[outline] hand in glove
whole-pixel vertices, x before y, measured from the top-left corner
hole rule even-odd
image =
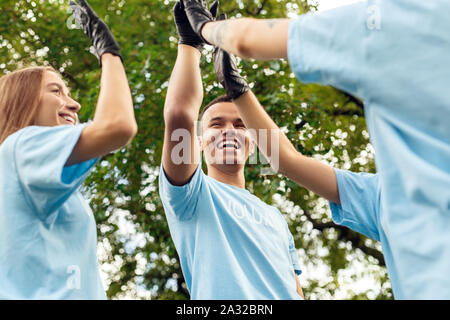
[[[214,6],[218,7],[218,0],[215,1],[211,7],[211,11],[208,11],[205,0],[181,0],[184,4],[186,14],[191,26],[196,33],[204,42],[209,44],[203,37],[201,34],[201,30],[206,23],[215,21],[215,14],[212,14]],[[217,9],[214,10],[217,12]]]
[[[73,1],[70,1],[70,6],[74,13],[74,16],[76,20],[81,26],[84,32],[89,38],[94,48],[94,53],[99,60],[101,66],[101,56],[105,53],[110,53],[121,58],[123,60],[120,54],[120,48],[108,27],[96,14],[86,1],[82,0],[79,0],[80,5]]]
[[[179,44],[189,45],[196,48],[201,52],[205,43],[205,42],[192,28],[189,21],[185,11],[184,5],[182,0],[178,0],[173,9],[174,13],[174,17],[179,37]],[[211,7],[209,12],[214,20],[217,14],[218,8],[218,0],[216,0]]]
[[[228,96],[233,100],[237,99],[239,97],[250,89],[246,81],[240,74],[236,65],[235,57],[222,49],[218,47],[216,47],[213,53],[214,68],[215,72],[220,84],[223,86],[226,91]],[[226,16],[222,13],[218,20],[225,20]]]

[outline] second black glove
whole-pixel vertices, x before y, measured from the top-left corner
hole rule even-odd
[[[200,51],[202,51],[203,46],[205,43],[203,39],[193,30],[186,14],[183,2],[182,0],[178,0],[173,9],[174,13],[174,19],[176,24],[177,30],[179,37],[179,44],[189,45],[196,48]],[[215,19],[217,13],[218,7],[218,1],[215,1],[211,7],[210,12],[211,16]]]
[[[214,69],[219,82],[225,89],[229,98],[235,100],[250,89],[246,81],[240,74],[236,65],[235,57],[222,49],[218,47],[216,47],[213,53]],[[226,15],[221,15],[219,20],[223,20],[226,19]]]
[[[211,7],[212,8],[208,11],[205,0],[181,0],[184,4],[186,14],[193,29],[197,34],[198,36],[202,38],[204,42],[210,44],[201,36],[201,30],[206,23],[209,22],[215,21],[216,11],[217,13],[218,0],[215,1]]]

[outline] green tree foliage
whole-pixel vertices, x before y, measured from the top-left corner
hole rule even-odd
[[[158,179],[163,137],[163,106],[169,78],[177,54],[177,36],[172,16],[173,0],[116,0],[108,1],[90,0],[91,5],[110,26],[121,46],[130,85],[132,91],[139,132],[131,145],[109,156],[102,158],[87,180],[83,190],[95,214],[98,228],[99,260],[105,279],[107,294],[111,298],[185,299],[189,296],[158,193]],[[267,203],[277,206],[285,216],[294,235],[304,272],[301,280],[307,298],[314,299],[391,299],[392,295],[379,243],[332,223],[327,202],[279,175],[263,174],[268,165],[259,164],[246,167],[247,188]],[[375,172],[373,150],[369,142],[361,101],[330,87],[300,84],[294,77],[287,61],[260,62],[249,60],[240,62],[243,72],[260,100],[277,124],[284,128],[293,144],[305,155],[312,156],[333,166],[355,171]],[[58,0],[0,0],[0,75],[23,66],[48,64],[60,71],[71,88],[72,94],[83,106],[79,116],[84,122],[92,118],[99,91],[100,70],[97,59],[89,53],[90,43],[80,30],[75,29],[67,1]],[[315,5],[302,0],[222,1],[221,10],[231,17],[251,16],[261,18],[280,18],[317,10]],[[205,104],[225,91],[217,84],[211,63],[212,47],[207,47],[201,63],[205,92]]]

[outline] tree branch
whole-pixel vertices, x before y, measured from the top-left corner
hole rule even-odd
[[[248,15],[253,16],[257,16],[261,13],[265,6],[267,2],[267,0],[263,0],[260,6],[257,7],[256,11],[250,10],[246,7],[245,10],[247,14]]]
[[[65,78],[67,78],[73,83],[74,83],[77,89],[86,89],[86,86],[82,85],[77,79],[70,74],[64,71],[60,74]],[[57,66],[56,69],[57,70],[58,70]],[[54,66],[53,66],[54,68],[56,67]]]
[[[307,121],[303,120],[301,120],[300,123],[296,124],[295,127],[297,131],[300,131],[304,126],[305,124],[306,126]]]
[[[264,8],[267,2],[267,0],[263,0],[263,1],[257,10],[255,15],[258,16]]]
[[[303,209],[304,214],[308,220],[313,224],[313,228],[322,232],[327,229],[333,228],[339,231],[338,240],[343,241],[350,241],[353,247],[359,249],[368,255],[378,260],[379,264],[382,266],[386,266],[383,254],[376,249],[368,247],[362,243],[361,235],[346,227],[338,225],[332,222],[325,223],[321,223],[312,218],[310,212]]]
[[[364,106],[363,102],[359,99],[342,90],[338,89],[337,88],[332,86],[333,88],[341,93],[347,98],[347,102],[344,104],[353,103],[362,110],[364,109]]]
[[[338,108],[334,110],[333,111],[331,115],[334,116],[351,116],[355,115],[360,116],[364,116],[363,112],[359,109],[355,110],[351,110],[342,108]]]

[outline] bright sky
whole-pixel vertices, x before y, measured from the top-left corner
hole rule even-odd
[[[323,11],[331,9],[337,7],[354,3],[364,1],[362,0],[319,0],[317,1],[319,4],[319,11]]]

